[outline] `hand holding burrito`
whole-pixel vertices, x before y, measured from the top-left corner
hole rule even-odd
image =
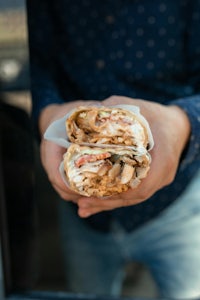
[[[177,107],[173,106],[164,106],[150,101],[140,100],[119,96],[112,96],[101,103],[106,106],[115,105],[123,103],[140,107],[142,114],[148,119],[154,139],[155,145],[151,151],[152,162],[147,177],[143,179],[136,189],[130,189],[126,192],[119,193],[109,197],[109,199],[105,198],[91,197],[84,197],[72,191],[64,184],[57,171],[59,166],[58,161],[54,159],[55,154],[59,152],[61,161],[64,148],[69,147],[69,142],[66,134],[65,125],[66,117],[63,121],[62,127],[65,138],[56,138],[56,144],[51,142],[52,140],[47,134],[47,140],[42,138],[42,159],[43,165],[52,184],[56,183],[56,190],[63,199],[75,201],[80,209],[78,210],[79,216],[84,217],[103,211],[130,205],[134,205],[147,199],[157,191],[172,182],[176,173],[180,157],[187,142],[190,131],[190,126],[187,117],[183,111]],[[69,104],[60,104],[55,110],[55,107],[49,107],[48,110],[53,117],[53,121],[65,115],[69,110]],[[41,122],[51,124],[51,115],[49,118],[49,113],[45,111],[41,118]],[[41,132],[42,136],[47,127],[44,126]],[[81,105],[87,105],[87,101],[82,101]],[[79,106],[73,102],[74,107]],[[56,149],[52,148],[55,144]]]

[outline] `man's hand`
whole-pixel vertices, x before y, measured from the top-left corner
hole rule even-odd
[[[81,197],[78,201],[79,208],[78,212],[81,217],[86,217],[99,212],[113,209],[125,206],[134,205],[148,199],[150,197],[157,191],[167,185],[173,182],[179,163],[180,158],[190,135],[190,123],[188,117],[182,109],[176,106],[165,106],[149,101],[140,100],[117,96],[112,96],[101,103],[106,106],[124,104],[135,105],[140,107],[141,112],[149,123],[154,139],[155,145],[151,152],[152,161],[149,172],[147,176],[136,189],[131,189],[126,192],[106,198],[86,197]]]

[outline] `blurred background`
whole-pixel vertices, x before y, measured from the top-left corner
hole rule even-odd
[[[27,35],[25,4],[23,0],[0,0],[0,76],[1,88],[7,101],[13,104],[23,108],[29,113],[31,109],[31,104],[29,90],[29,73],[28,58]]]
[[[17,229],[13,229],[15,237],[11,232],[10,250],[11,252],[11,260],[14,267],[14,276],[13,280],[16,287],[20,286],[25,287],[44,290],[53,290],[64,289],[64,277],[62,267],[62,263],[57,216],[57,205],[55,193],[49,184],[40,162],[38,145],[34,140],[34,160],[35,164],[34,169],[35,174],[34,193],[30,198],[33,196],[36,206],[36,216],[32,217],[32,222],[37,223],[33,225],[35,233],[30,235],[34,237],[30,245],[33,248],[29,254],[28,246],[19,247],[20,254],[16,257],[16,252],[19,242],[21,243],[22,237],[16,237],[17,234],[22,236],[21,227]],[[9,120],[12,122],[13,115],[20,114],[18,119],[26,117],[21,112],[25,112],[29,118],[31,111],[30,80],[29,75],[29,62],[28,39],[26,12],[25,0],[0,0],[0,88],[1,100],[9,106],[3,107],[5,115],[9,115]],[[22,267],[25,263],[25,255],[23,258],[23,251],[31,261],[26,271],[21,271]],[[12,184],[7,182],[7,178],[5,175],[7,198],[12,198],[9,192],[12,188]],[[29,145],[29,162],[32,160],[31,155],[32,147]],[[14,212],[8,211],[8,222],[12,223],[9,218]],[[5,137],[3,141],[8,140],[5,129],[3,128]],[[16,197],[14,205],[19,205],[19,199]],[[15,278],[17,277],[26,277],[30,277],[29,282],[23,278]],[[17,221],[13,224],[9,224],[9,229],[16,225]],[[20,178],[20,182],[23,187],[24,178]],[[20,212],[20,217],[26,219],[22,212]],[[13,159],[10,157],[2,157],[6,160]],[[17,128],[19,122],[13,125]],[[13,107],[20,110],[13,111]],[[24,149],[20,153],[24,156]],[[17,157],[18,163],[21,159]],[[23,133],[22,139],[26,135]],[[12,142],[8,142],[12,147]],[[6,145],[5,149],[10,147]],[[31,272],[35,274],[26,274]],[[13,238],[16,242],[12,242]],[[13,201],[9,199],[9,202]]]
[[[1,87],[0,89],[2,97],[6,103],[12,106],[20,108],[30,116],[31,108],[29,69],[28,40],[26,17],[25,1],[21,0],[0,0],[0,81]],[[45,174],[41,166],[38,152],[36,148],[36,155],[35,159],[36,169],[36,181],[34,195],[36,200],[37,214],[37,232],[35,241],[37,245],[34,249],[38,253],[34,259],[34,265],[37,273],[33,288],[43,290],[65,290],[65,284],[62,255],[57,212],[58,200],[55,193],[49,184]],[[154,297],[156,294],[156,288],[147,270],[142,265],[134,264],[127,268],[127,277],[125,282],[123,295],[128,296],[143,296]]]

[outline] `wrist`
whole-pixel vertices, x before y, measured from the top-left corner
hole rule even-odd
[[[174,118],[176,122],[175,124],[179,134],[179,140],[182,145],[182,151],[183,151],[189,139],[191,131],[191,126],[190,121],[185,111],[181,108],[179,106],[173,105],[174,106],[169,106],[169,107],[174,115]]]

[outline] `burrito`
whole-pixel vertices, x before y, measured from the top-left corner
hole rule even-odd
[[[138,152],[137,148],[115,147],[104,147],[106,148],[97,147],[81,146],[77,144],[71,144],[64,156],[62,174],[65,180],[71,189],[84,196],[92,196],[103,197],[127,191],[130,188],[135,188],[140,182],[142,178],[146,177],[150,164],[151,158],[148,152],[143,149]]]
[[[149,152],[153,147],[154,143],[151,131],[148,122],[140,113],[139,107],[130,105],[122,105],[120,106],[107,107],[101,106],[80,106],[73,110],[62,118],[53,122],[49,127],[45,133],[45,138],[67,149],[60,166],[60,172],[63,179],[67,186],[78,193],[85,196],[93,196],[104,197],[127,191],[130,188],[135,188],[147,174],[150,168],[151,158]]]
[[[116,107],[92,106],[81,106],[74,110],[69,116],[66,121],[66,130],[70,142],[78,144],[82,144],[86,143],[93,144],[122,145],[126,146],[143,147],[149,150],[152,137],[147,122],[138,110],[137,113],[132,110],[133,106],[125,105],[123,107],[115,106]]]

